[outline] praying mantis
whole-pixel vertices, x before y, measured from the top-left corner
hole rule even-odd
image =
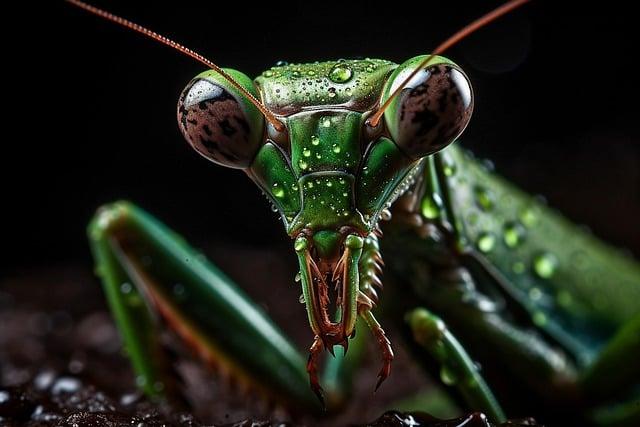
[[[439,55],[451,43],[524,2],[509,2],[448,40],[430,55],[417,56],[400,64],[378,59],[328,61],[306,64],[282,64],[268,69],[254,80],[239,71],[219,68],[204,57],[142,27],[78,1],[72,3],[175,48],[212,68],[189,82],[178,100],[178,124],[187,142],[204,157],[220,165],[243,170],[279,212],[297,258],[302,296],[314,336],[307,362],[280,330],[227,276],[154,217],[128,201],[102,206],[89,226],[89,235],[99,274],[140,385],[147,394],[161,398],[174,393],[157,333],[158,324],[167,324],[205,363],[214,364],[273,398],[294,407],[318,409],[317,397],[333,402],[345,395],[347,371],[357,364],[367,330],[355,328],[359,321],[371,331],[383,361],[377,386],[390,374],[393,348],[374,312],[380,299],[383,264],[387,281],[413,297],[398,316],[415,343],[417,357],[443,371],[469,408],[484,411],[495,421],[505,421],[504,409],[474,361],[499,360],[507,376],[535,395],[578,408],[590,422],[605,425],[631,425],[638,417],[637,395],[640,347],[640,269],[634,261],[624,257],[492,172],[454,142],[470,121],[474,95],[468,78],[454,62]],[[319,371],[319,358],[324,349],[334,354],[322,375]]]

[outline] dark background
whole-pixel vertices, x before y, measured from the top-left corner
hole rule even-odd
[[[96,206],[120,198],[132,199],[174,227],[196,244],[289,245],[282,226],[254,185],[240,172],[210,164],[190,149],[180,135],[174,114],[179,91],[204,67],[181,54],[58,1],[45,7],[31,5],[19,29],[5,40],[7,60],[5,91],[2,232],[4,252],[0,274],[19,274],[27,269],[69,262],[91,263],[83,231]],[[464,145],[495,162],[497,171],[528,191],[545,195],[551,204],[577,222],[586,224],[599,236],[640,256],[640,133],[638,127],[637,14],[622,2],[607,2],[562,9],[552,2],[537,1],[468,39],[447,53],[468,72],[476,91],[475,115],[463,138]],[[495,1],[425,2],[418,6],[391,1],[380,7],[364,1],[284,3],[270,2],[249,6],[248,2],[154,2],[94,1],[97,5],[147,26],[204,54],[221,66],[234,67],[253,77],[279,60],[297,62],[356,57],[379,57],[399,62],[427,52],[453,32],[500,3]],[[5,19],[20,19],[9,12]]]

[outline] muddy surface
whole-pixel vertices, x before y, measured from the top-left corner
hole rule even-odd
[[[206,370],[186,352],[176,345],[177,357],[176,370],[183,382],[183,389],[190,406],[187,412],[152,404],[136,391],[133,374],[122,352],[119,337],[106,307],[99,284],[85,264],[61,268],[57,267],[3,279],[0,285],[0,425],[57,426],[174,426],[227,425],[250,426],[287,425],[357,425],[392,426],[418,425],[439,426],[488,426],[486,420],[478,414],[446,422],[437,421],[423,414],[384,413],[399,399],[430,387],[425,377],[398,345],[393,374],[377,394],[372,392],[379,361],[374,351],[366,357],[356,378],[354,396],[345,411],[333,418],[317,419],[290,415],[283,409],[241,392],[215,373]],[[311,339],[303,308],[297,303],[298,291],[293,282],[295,264],[284,255],[261,250],[225,250],[208,251],[212,258],[253,295],[301,348],[306,348]],[[247,258],[255,264],[251,270],[241,267]],[[274,287],[266,286],[264,280],[255,280],[267,276]],[[393,340],[395,334],[392,327],[389,332]]]

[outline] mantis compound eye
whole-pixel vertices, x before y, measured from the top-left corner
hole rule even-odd
[[[177,116],[180,128],[187,142],[201,155],[217,164],[233,168],[245,168],[249,166],[263,142],[264,118],[261,112],[238,90],[214,71],[206,71],[192,80],[183,91],[179,99]],[[255,87],[249,77],[235,70],[226,69],[225,71],[250,93],[257,95]]]
[[[435,57],[432,63],[413,77],[384,113],[384,117],[388,130],[395,142],[404,153],[413,159],[418,159],[443,149],[457,138],[467,126],[473,110],[473,98],[471,85],[465,74],[454,64],[444,58]],[[425,57],[421,56],[412,59],[399,66],[390,77],[385,87],[383,101],[396,89]]]

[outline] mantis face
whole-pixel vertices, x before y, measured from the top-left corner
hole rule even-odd
[[[329,351],[336,345],[346,345],[349,337],[353,335],[357,315],[365,308],[358,299],[359,261],[366,238],[377,229],[381,214],[410,186],[423,158],[446,147],[460,135],[468,123],[473,109],[472,91],[468,79],[458,66],[444,57],[433,57],[429,65],[405,82],[426,57],[420,55],[399,66],[384,60],[345,60],[271,67],[254,81],[238,71],[225,70],[239,85],[262,102],[281,124],[278,128],[268,121],[243,92],[213,70],[199,74],[185,88],[178,102],[178,123],[187,141],[198,153],[217,164],[244,170],[266,195],[280,215],[298,254],[304,298],[311,328]],[[367,120],[388,98],[392,99],[381,120],[374,126]],[[335,301],[331,301],[329,289],[337,289]],[[400,86],[402,90],[398,96],[391,96]],[[337,313],[330,313],[332,303]]]

